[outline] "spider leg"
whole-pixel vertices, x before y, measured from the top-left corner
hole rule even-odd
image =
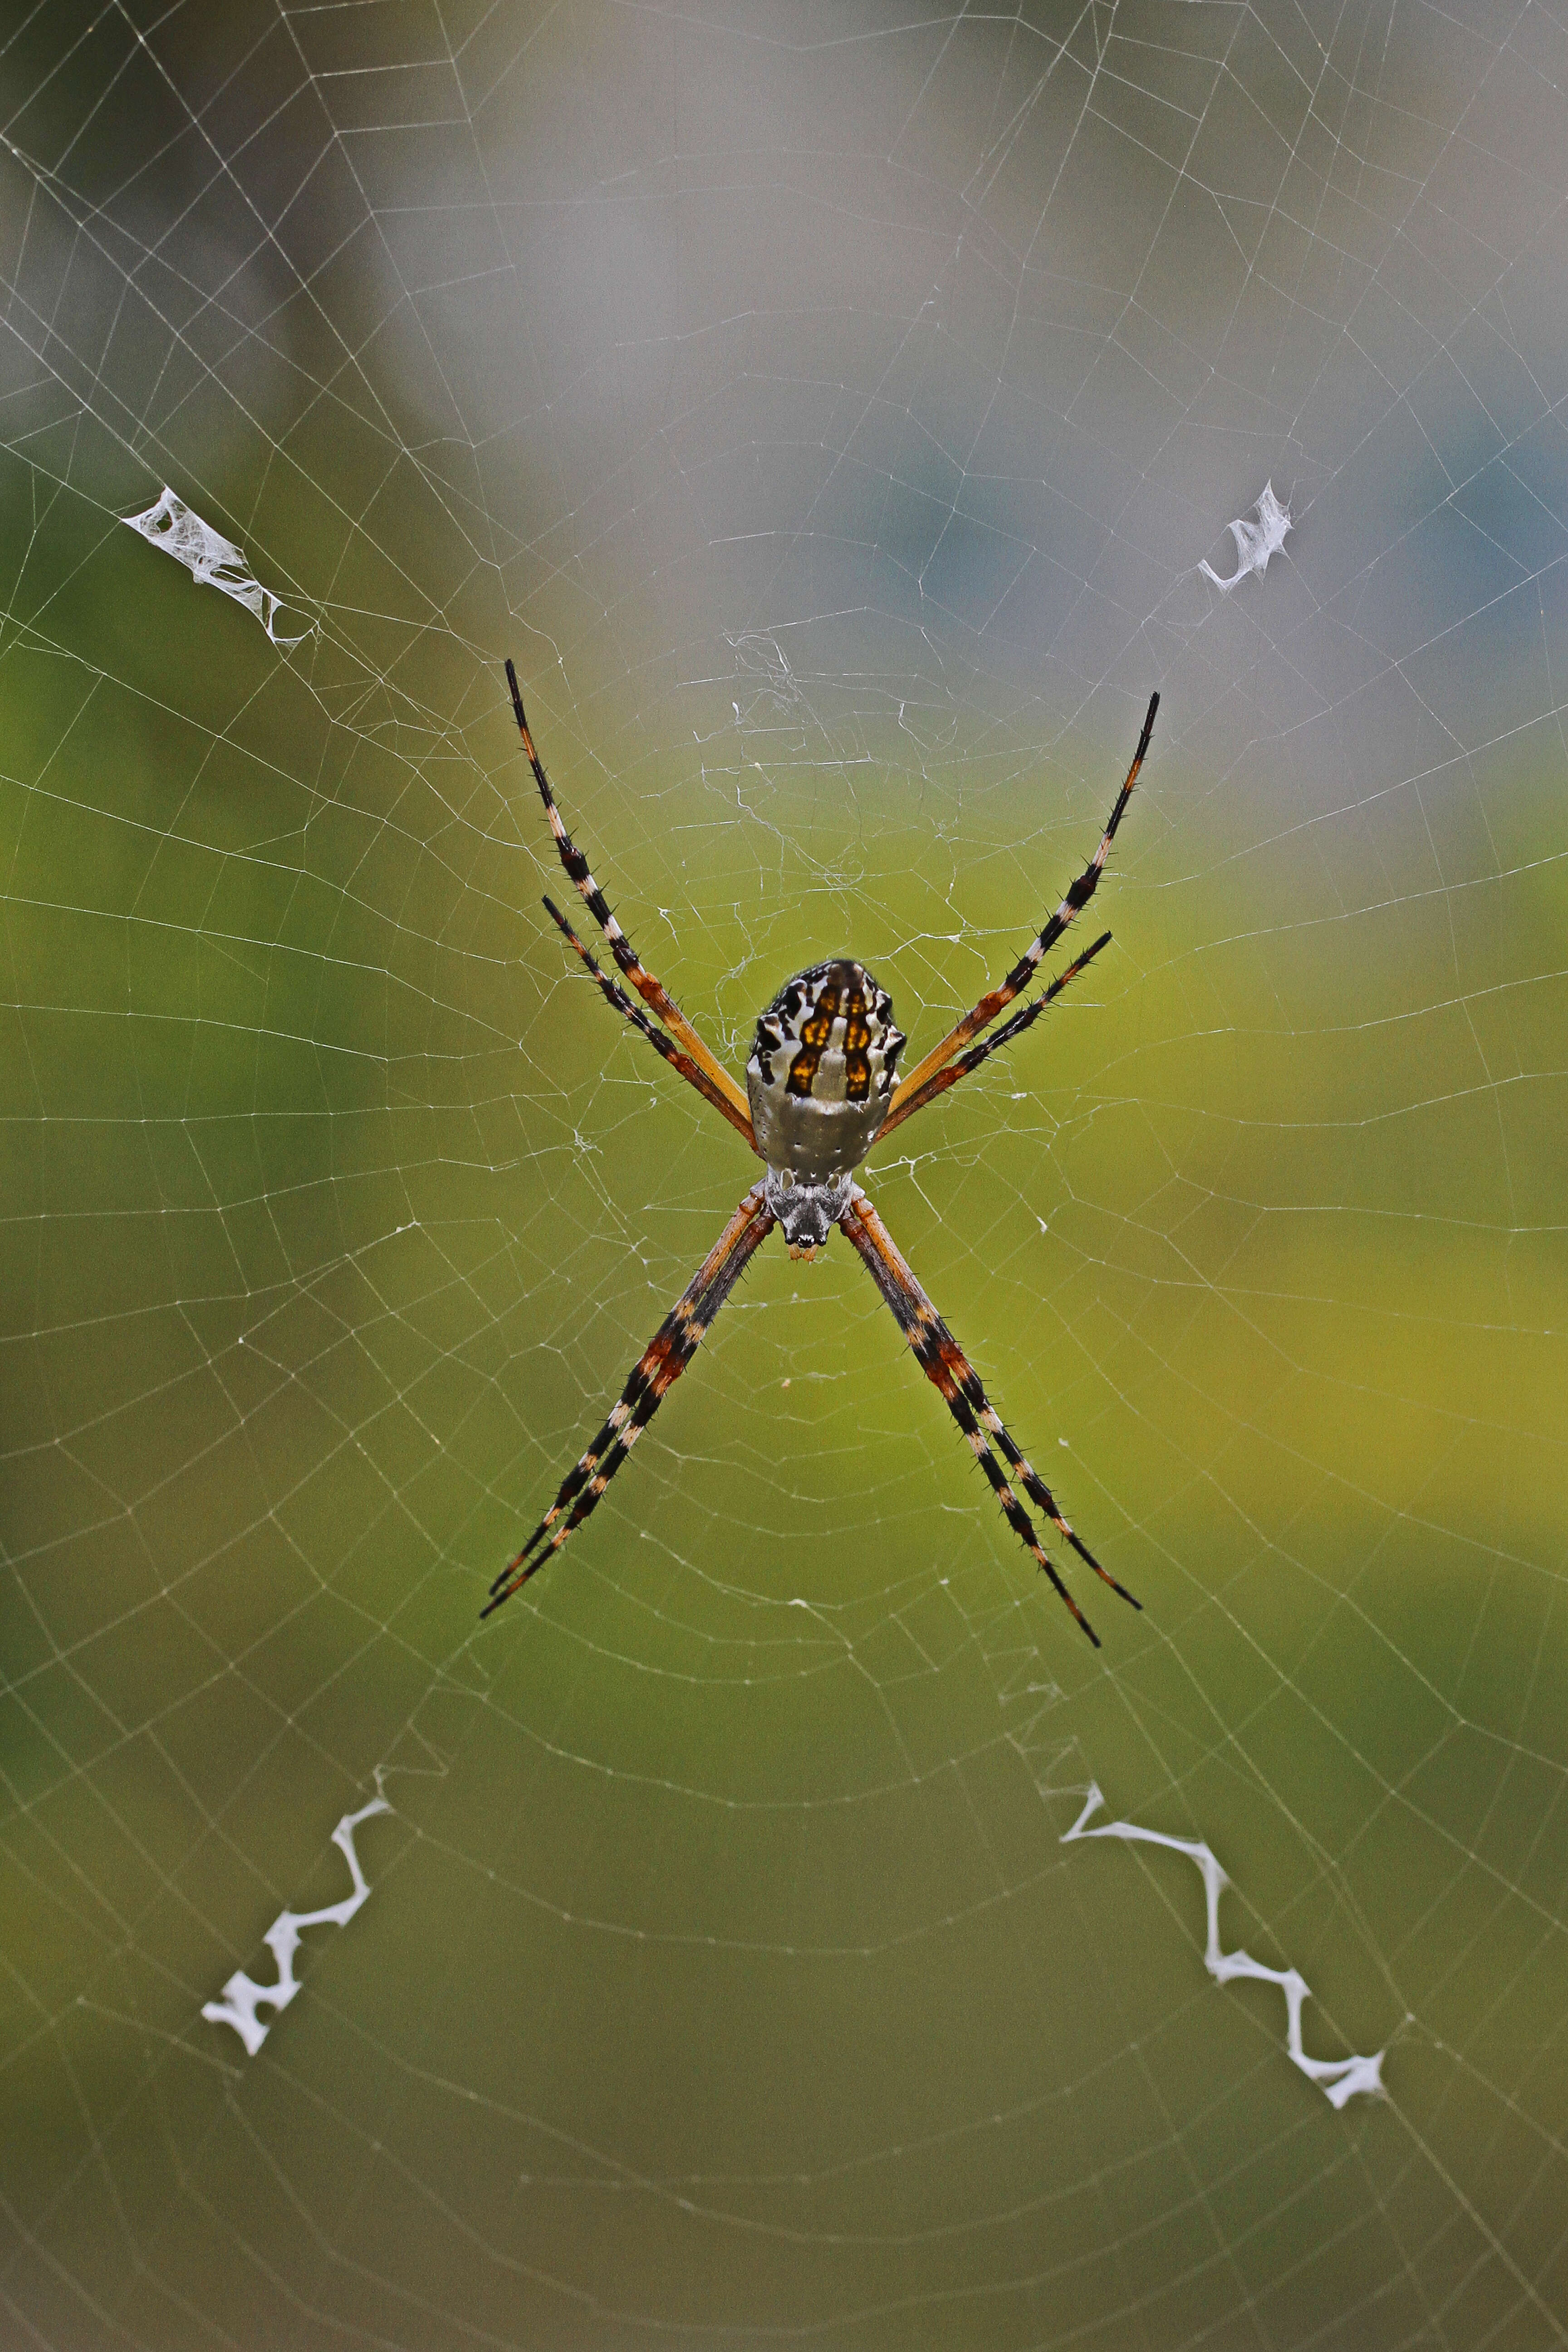
[[[755,1152],[756,1146],[751,1124],[708,1077],[703,1070],[626,996],[626,992],[608,978],[547,895],[542,900],[547,911],[586,967],[604,996],[694,1088],[741,1134]]]
[[[582,853],[576,848],[560,816],[547,775],[540,760],[525,718],[514,666],[510,657],[504,666],[522,744],[531,763],[563,867],[600,926],[622,972],[737,1116],[732,1124],[745,1123],[742,1130],[755,1149],[747,1098],[736,1082],[710,1052],[662,984],[642,964],[609,908]]]
[[[1039,1543],[1034,1528],[986,1441],[993,1439],[1029,1498],[1048,1516],[1071,1547],[1097,1574],[1136,1609],[1142,1605],[1104,1570],[1065,1519],[1050,1490],[1016,1445],[987,1398],[980,1380],[906,1262],[867,1196],[858,1187],[840,1223],[901,1328],[921,1369],[942,1394],[998,1498],[1005,1515],[1096,1648],[1100,1641]]]
[[[994,1052],[1018,1037],[1109,943],[1112,934],[1107,931],[1052,981],[1047,989],[991,1034],[924,1080],[901,1104],[895,1096],[895,1104],[879,1132],[879,1142],[894,1128],[982,1064]]]
[[[935,1048],[903,1079],[894,1093],[888,1125],[911,1096],[949,1062],[1028,984],[1039,964],[1079,912],[1093,896],[1111,845],[1134,787],[1150,741],[1160,697],[1157,691],[1152,696],[1135,754],[1095,854],[1028,950],[998,987],[987,992]]]
[[[481,1618],[489,1615],[525,1583],[590,1514],[668,1390],[683,1371],[753,1254],[776,1222],[764,1206],[761,1182],[746,1193],[720,1238],[634,1368],[618,1400],[590,1446],[562,1482],[555,1501],[530,1538],[493,1581]]]

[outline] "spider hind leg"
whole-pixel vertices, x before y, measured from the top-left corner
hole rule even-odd
[[[761,1182],[745,1194],[722,1234],[636,1364],[618,1400],[592,1443],[561,1483],[555,1501],[524,1545],[494,1580],[481,1618],[489,1616],[529,1580],[591,1513],[670,1388],[690,1362],[700,1344],[754,1253],[776,1222],[763,1202]]]
[[[1142,1605],[1102,1567],[1064,1518],[1050,1491],[1007,1432],[964,1354],[897,1248],[868,1199],[857,1188],[839,1223],[904,1332],[920,1366],[942,1395],[995,1495],[1006,1518],[1094,1646],[1100,1647],[1100,1639],[1045,1551],[988,1439],[993,1440],[1026,1494],[1050,1518],[1077,1554],[1134,1609]]]

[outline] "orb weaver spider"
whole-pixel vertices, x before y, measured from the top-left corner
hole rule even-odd
[[[1100,1640],[1044,1549],[1011,1482],[1052,1522],[1071,1549],[1125,1601],[1142,1606],[1089,1552],[992,1406],[973,1368],[853,1175],[873,1145],[1023,1033],[1110,942],[1103,933],[1028,1003],[984,1038],[981,1034],[1030,982],[1046,955],[1093,895],[1148,749],[1161,697],[1152,695],[1135,753],[1095,854],[1024,955],[900,1084],[894,1073],[906,1037],[893,1025],[891,999],[859,961],[839,956],[803,970],[787,982],[758,1021],[744,1093],[703,1044],[664,987],[640,961],[563,822],[527,722],[512,661],[504,666],[517,724],[563,866],[600,928],[621,972],[663,1026],[658,1026],[603,970],[547,895],[542,903],[606,1000],[739,1134],[764,1165],[764,1177],[751,1189],[629,1375],[620,1398],[529,1539],[492,1582],[485,1617],[513,1595],[586,1519],[705,1335],[758,1247],[778,1223],[794,1257],[812,1258],[836,1223],[865,1264],[920,1363],[963,1433],[1010,1524],[1095,1647]]]

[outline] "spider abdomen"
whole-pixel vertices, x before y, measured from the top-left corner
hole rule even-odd
[[[750,1109],[758,1149],[769,1167],[810,1186],[829,1183],[849,1173],[868,1153],[886,1116],[892,1092],[897,1058],[906,1040],[892,1023],[891,999],[862,965],[845,957],[818,964],[792,977],[761,1017],[746,1076]]]

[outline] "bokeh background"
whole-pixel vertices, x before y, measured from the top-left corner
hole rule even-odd
[[[4,851],[0,2296],[7,2342],[65,2347],[1541,2347],[1568,2336],[1568,1589],[1564,1589],[1568,45],[1542,5],[1312,7],[1180,0],[983,15],[840,5],[14,5],[0,40],[0,850]],[[563,887],[506,705],[515,659],[568,818],[633,937],[731,1066],[795,969],[846,947],[873,964],[920,1052],[1016,953],[1093,846],[1152,689],[1163,696],[1154,746],[1099,900],[1115,943],[1044,1024],[875,1154],[866,1180],[1023,1441],[1142,1613],[1085,1594],[1105,1647],[1091,1652],[995,1513],[965,1448],[847,1248],[809,1268],[771,1244],[589,1528],[487,1625],[490,1580],[752,1179],[738,1140],[611,1018],[540,909]],[[1207,1843],[1229,1874],[1220,1935],[1301,1974],[1319,2057],[1382,2052],[1386,2096],[1342,2110],[1289,2062],[1283,1999],[1205,1974],[1200,1874],[1150,1845],[1063,1843],[1092,1781],[1107,1815]],[[359,1831],[371,1895],[345,1927],[312,1929],[300,1992],[256,2055],[203,2018],[231,1971],[272,1981],[271,1922],[341,1899],[331,1832],[380,1789],[393,1809]],[[121,523],[170,487],[284,600],[273,633]],[[1265,569],[1221,590],[1269,483],[1293,524]]]

